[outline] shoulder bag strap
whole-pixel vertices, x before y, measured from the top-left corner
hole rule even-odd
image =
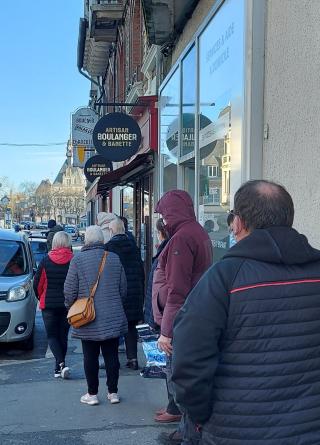
[[[91,290],[90,294],[90,298],[94,298],[94,296],[96,292],[98,285],[100,276],[104,268],[106,261],[107,255],[108,257],[108,253],[109,252],[105,251],[102,258],[100,265],[97,279],[92,289]]]

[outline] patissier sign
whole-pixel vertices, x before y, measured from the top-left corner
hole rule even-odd
[[[74,167],[79,167],[83,168],[86,162],[94,152],[94,148],[93,144],[92,137],[93,130],[98,120],[98,116],[94,110],[88,107],[79,108],[76,112],[72,114],[71,119],[71,133],[72,155],[72,163]]]

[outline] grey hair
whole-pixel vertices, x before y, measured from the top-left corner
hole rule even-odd
[[[70,248],[72,244],[71,238],[69,234],[63,231],[59,231],[54,235],[52,243],[52,249],[56,249],[66,247],[66,248]]]
[[[118,217],[117,217],[109,223],[109,227],[112,231],[113,235],[124,234],[125,234],[125,230],[123,221]]]
[[[102,230],[99,226],[95,225],[90,225],[92,226],[87,227],[85,233],[85,240],[84,245],[88,245],[96,243],[104,243],[104,238]]]

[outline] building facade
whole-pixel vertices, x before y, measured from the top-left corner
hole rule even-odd
[[[316,166],[318,143],[314,138],[319,124],[318,90],[316,84],[318,65],[319,31],[315,28],[320,16],[320,3],[316,1],[276,0],[199,0],[182,32],[170,47],[170,67],[159,89],[160,148],[159,189],[160,194],[172,188],[183,188],[193,196],[198,220],[208,231],[214,247],[214,258],[219,259],[231,245],[225,215],[232,208],[234,193],[244,180],[259,178],[275,180],[286,186],[292,195],[296,206],[295,227],[307,235],[315,245],[320,245],[314,229],[314,220],[319,211]]]
[[[166,191],[175,188],[187,190],[193,198],[198,221],[206,228],[212,241],[215,259],[220,258],[230,246],[226,217],[233,204],[234,193],[244,180],[259,178],[275,180],[285,185],[293,196],[296,206],[295,227],[308,235],[312,243],[319,244],[313,221],[320,212],[316,174],[318,142],[316,137],[319,121],[317,80],[318,76],[318,62],[320,3],[315,0],[166,0],[155,2],[151,0],[131,1],[90,1],[85,2],[85,36],[82,55],[77,65],[91,80],[90,103],[101,115],[114,111],[130,112],[145,132],[140,150],[134,158],[114,166],[112,174],[97,181],[88,189],[87,199],[92,217],[100,210],[111,210],[127,216],[146,257],[152,253],[144,247],[152,243],[152,226],[154,202]],[[158,145],[149,141],[157,134]],[[153,124],[158,112],[158,125]]]

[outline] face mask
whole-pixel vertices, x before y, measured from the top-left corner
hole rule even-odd
[[[236,244],[237,242],[233,232],[231,230],[231,233],[229,235],[229,248],[230,248]]]

